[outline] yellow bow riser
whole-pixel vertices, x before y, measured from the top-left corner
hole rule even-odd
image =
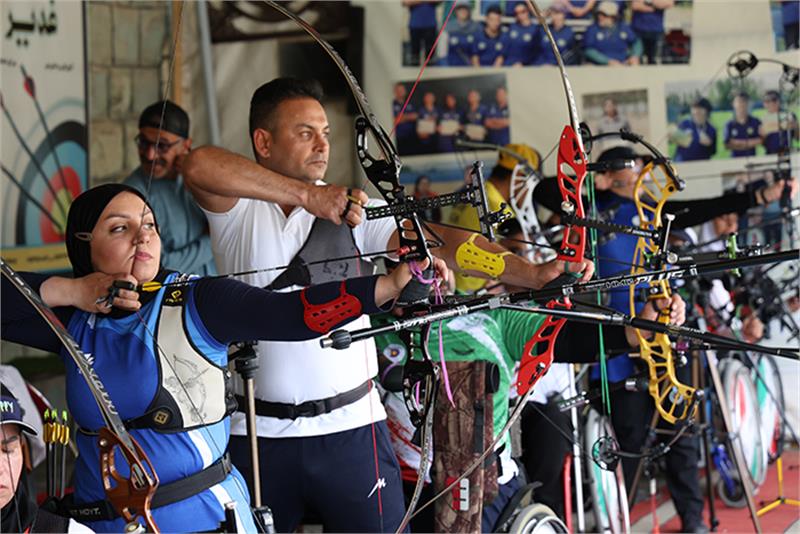
[[[695,388],[685,385],[678,380],[675,373],[675,363],[671,343],[668,336],[662,333],[655,334],[652,339],[647,339],[641,331],[637,330],[637,334],[640,344],[640,357],[648,364],[649,380],[649,392],[655,401],[656,410],[665,421],[673,423],[693,415]],[[661,164],[655,167],[652,162],[643,168],[637,180],[634,191],[634,199],[638,214],[640,227],[646,229],[659,229],[662,225],[662,209],[669,197],[677,191]],[[646,273],[649,259],[660,252],[660,244],[649,238],[639,238],[634,255],[632,274]],[[668,282],[663,280],[650,283],[647,300],[666,299],[671,298],[671,290]],[[636,316],[636,287],[632,285],[629,289],[630,314]],[[669,309],[659,312],[658,322],[666,325],[669,321]]]

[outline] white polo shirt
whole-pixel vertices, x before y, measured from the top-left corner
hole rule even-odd
[[[255,379],[255,397],[267,401],[296,404],[330,397],[355,388],[377,374],[378,369],[375,345],[371,339],[354,343],[346,350],[322,349],[318,338],[303,342],[258,342],[259,365]],[[240,199],[232,209],[224,214],[205,211],[209,221],[211,242],[218,272],[225,273],[288,265],[308,238],[315,217],[300,207],[296,208],[286,217],[277,204],[251,199]],[[293,420],[257,416],[257,433],[263,437],[290,437],[323,435],[360,427],[387,418],[377,391],[373,388],[372,393],[349,405],[316,417],[303,417]],[[357,248],[363,253],[385,250],[396,227],[393,217],[363,222],[352,230]],[[261,288],[269,284],[283,271],[275,270],[241,277],[242,281]],[[235,435],[246,435],[244,414],[238,413],[231,418],[231,432]],[[370,322],[366,316],[347,324],[348,330],[368,327]],[[265,322],[281,310],[264,310]],[[381,205],[382,201],[370,200],[369,206]],[[296,285],[281,291],[302,289]]]

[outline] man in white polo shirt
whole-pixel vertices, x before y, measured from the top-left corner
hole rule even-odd
[[[322,350],[317,339],[298,343],[262,342],[258,344],[259,365],[256,387],[262,489],[265,503],[271,507],[278,532],[294,531],[308,512],[319,515],[326,531],[369,532],[395,531],[405,511],[399,468],[388,439],[384,410],[370,380],[377,375],[377,360],[373,341],[360,342],[343,351]],[[192,152],[184,163],[184,176],[208,218],[213,250],[220,273],[287,265],[293,266],[283,271],[267,271],[243,277],[249,284],[281,290],[290,290],[330,280],[339,280],[371,273],[371,264],[361,259],[328,262],[307,267],[313,261],[398,248],[397,229],[393,218],[372,220],[353,227],[332,224],[309,213],[298,203],[274,203],[268,180],[276,173],[291,177],[303,184],[322,184],[328,164],[330,128],[321,102],[322,92],[317,82],[280,78],[258,87],[251,100],[249,131],[257,163],[217,147],[204,147]],[[505,269],[501,279],[518,286],[540,287],[564,271],[563,261],[538,267],[514,255],[504,256]],[[230,452],[235,463],[247,477],[250,464],[243,413],[232,417]],[[456,250],[474,234],[447,228],[441,235],[446,244],[436,251],[451,267],[457,268]],[[488,253],[502,253],[504,248],[479,236],[471,243]],[[584,270],[584,277],[592,276],[591,262],[572,267],[572,271]],[[373,205],[360,190],[353,194],[366,205]],[[368,325],[365,319],[350,326],[356,328]]]

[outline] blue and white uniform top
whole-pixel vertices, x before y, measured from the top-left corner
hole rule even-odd
[[[510,143],[510,126],[499,128],[487,128],[487,142],[503,146]],[[508,106],[501,107],[496,103],[490,106],[488,111],[486,114],[486,118],[498,118],[509,119],[509,110]]]
[[[725,127],[724,140],[726,144],[731,140],[744,140],[759,137],[759,132],[761,121],[749,114],[743,123],[739,122],[734,118],[727,122]],[[731,150],[731,157],[740,157],[753,156],[757,153],[755,147],[742,150]]]
[[[557,45],[560,54],[565,63],[569,63],[573,60],[574,50],[577,45],[574,32],[571,27],[565,26],[557,30],[550,25],[550,30]],[[538,35],[538,50],[535,65],[557,65],[557,61],[546,32],[540,31]]]
[[[162,288],[138,313],[119,318],[76,311],[68,324],[68,329],[84,353],[92,358],[93,367],[104,384],[123,420],[133,419],[146,413],[162,387],[170,393],[185,414],[184,424],[192,430],[164,433],[149,428],[130,431],[150,459],[162,485],[184,479],[205,469],[222,457],[227,447],[229,432],[229,417],[220,415],[220,403],[224,404],[224,390],[219,391],[218,371],[227,365],[227,346],[214,339],[199,319],[192,292],[188,292],[185,304],[177,309],[178,315],[163,315],[167,288]],[[164,532],[216,529],[224,518],[224,505],[232,501],[237,503],[237,525],[241,532],[255,532],[255,526],[249,511],[248,489],[235,467],[223,482],[184,500],[152,510],[155,522]],[[100,454],[96,435],[77,431],[76,442],[79,452],[75,468],[75,503],[87,503],[105,499],[98,458]],[[89,432],[97,432],[105,423],[84,379],[71,359],[65,356],[67,401],[77,425]],[[152,334],[165,331],[162,326],[184,337],[194,350],[177,354],[160,354]],[[121,519],[88,523],[96,532],[121,532],[125,523]],[[121,455],[117,454],[117,466],[124,476],[128,476],[127,465]],[[164,282],[173,282],[178,275],[172,272]],[[171,364],[164,367],[162,357],[168,357]]]
[[[517,64],[528,65],[533,65],[537,56],[537,49],[539,46],[539,36],[540,30],[538,25],[532,24],[525,26],[518,23],[514,23],[510,27],[507,33],[507,54],[504,60],[504,64],[509,66]]]
[[[638,38],[634,31],[626,23],[619,23],[610,28],[601,27],[597,24],[590,25],[585,34],[583,43],[586,50],[595,50],[610,59],[623,62],[627,60],[630,55],[630,47],[634,45]]]
[[[687,147],[679,146],[676,148],[675,160],[679,162],[685,161],[708,160],[716,153],[717,131],[709,122],[701,126],[697,125],[690,117],[679,122],[678,129],[691,135],[691,142]],[[713,140],[710,145],[705,145],[699,142],[701,133]]]
[[[466,25],[451,22],[447,27],[448,34],[447,41],[448,45],[446,62],[448,66],[467,66],[471,65],[471,57],[476,36],[481,31],[481,27],[479,23],[475,21],[469,21]]]
[[[505,57],[507,53],[507,29],[503,28],[496,37],[492,37],[486,34],[485,28],[475,34],[475,40],[472,46],[472,55],[478,56],[479,65],[484,66],[493,66],[498,57],[502,56]]]

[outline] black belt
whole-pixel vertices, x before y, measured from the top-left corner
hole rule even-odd
[[[224,481],[232,470],[232,465],[229,457],[227,454],[208,467],[193,475],[158,487],[151,501],[151,509],[155,509],[184,500]],[[72,504],[70,495],[60,503],[60,509],[67,515],[79,521],[90,521],[113,520],[120,517],[109,501],[105,500],[79,504]]]
[[[304,402],[300,404],[294,404],[264,401],[259,399],[255,400],[256,415],[260,416],[294,420],[301,417],[313,417],[331,412],[337,409],[355,402],[359,400],[369,392],[372,386],[371,379],[351,390],[340,393],[334,396],[322,399]],[[239,406],[239,411],[246,412],[247,403],[243,396],[236,395]]]

